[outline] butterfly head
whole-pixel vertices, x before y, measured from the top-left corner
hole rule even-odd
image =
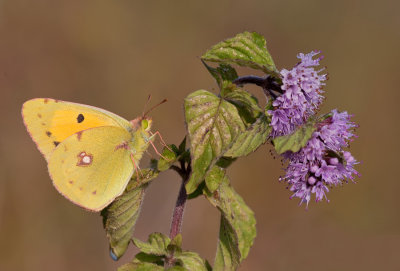
[[[135,119],[130,121],[130,122],[132,126],[132,130],[135,131],[141,129],[145,131],[149,131],[151,128],[152,123],[152,119],[150,117],[146,116],[142,116]]]

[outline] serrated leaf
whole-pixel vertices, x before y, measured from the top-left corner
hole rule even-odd
[[[226,40],[215,45],[202,56],[202,59],[208,61],[219,62],[231,64],[235,64],[260,70],[265,72],[274,76],[278,76],[277,70],[271,56],[266,47],[266,42],[264,37],[255,32],[245,32],[239,34],[232,38]]]
[[[263,114],[252,125],[247,128],[245,132],[240,134],[227,152],[225,152],[224,156],[232,157],[236,157],[245,156],[255,151],[258,147],[266,142],[269,136],[271,129],[269,124],[270,122],[267,116]]]
[[[186,185],[187,194],[194,192],[199,184],[203,181],[205,175],[216,160],[228,149],[230,145],[239,134],[246,129],[239,115],[237,108],[230,103],[212,93],[205,90],[198,90],[191,94],[186,98],[184,103],[185,107],[185,117],[189,136],[192,161],[192,173],[190,178]]]
[[[176,253],[174,255],[174,259],[185,269],[183,270],[192,271],[208,271],[207,265],[205,260],[200,257],[197,253],[185,251],[186,252]]]
[[[171,165],[176,162],[178,158],[177,155],[179,152],[178,148],[174,145],[172,144],[167,147],[164,147],[164,148],[161,154],[162,155],[158,161],[157,165],[157,169],[160,171],[164,171],[170,168]]]
[[[262,110],[259,106],[257,98],[252,95],[246,91],[238,87],[234,84],[228,81],[224,81],[223,86],[221,90],[221,96],[227,101],[235,105],[244,123],[247,125],[254,123],[259,115],[261,114]]]
[[[202,60],[202,62],[210,73],[216,80],[220,88],[222,87],[223,81],[227,80],[228,81],[232,81],[239,77],[236,71],[233,67],[228,64],[221,63],[218,67],[214,68],[208,65],[206,62]]]
[[[133,241],[136,247],[138,247],[140,251],[145,253],[148,254],[158,255],[160,256],[169,254],[167,248],[170,242],[170,238],[161,233],[153,233],[149,235],[148,242],[143,242],[133,237]]]
[[[217,253],[213,270],[236,270],[240,262],[246,258],[256,235],[255,220],[253,211],[248,207],[240,196],[234,190],[229,184],[229,179],[225,176],[217,190],[213,194],[209,191],[205,191],[205,195],[210,202],[220,210],[221,214],[221,220],[219,242],[217,250]]]
[[[155,264],[144,262],[133,262],[125,264],[117,269],[119,270],[117,271],[164,271],[164,268],[161,266]]]
[[[120,258],[125,252],[131,239],[136,222],[140,212],[141,207],[144,197],[147,184],[144,184],[138,187],[130,189],[128,186],[126,190],[122,195],[115,199],[115,201],[101,212],[103,219],[103,225],[106,231],[106,235],[109,241],[111,253],[112,257],[116,260]],[[134,178],[131,182],[137,182]]]
[[[312,136],[313,133],[317,128],[314,121],[311,121],[301,126],[291,134],[274,138],[272,141],[273,144],[277,153],[281,154],[287,151],[290,151],[294,153],[297,152],[306,145],[309,140]]]

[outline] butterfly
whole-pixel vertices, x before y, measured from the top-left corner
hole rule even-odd
[[[117,196],[121,195],[132,176],[138,169],[138,164],[149,144],[153,145],[152,140],[156,133],[150,132],[152,120],[144,114],[136,119],[129,121],[115,114],[102,109],[87,105],[46,98],[36,98],[24,102],[22,109],[22,116],[28,132],[47,162],[49,174],[56,189],[66,198],[76,204],[88,210],[95,211],[100,211],[112,202]]]

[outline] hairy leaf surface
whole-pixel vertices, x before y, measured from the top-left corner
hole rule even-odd
[[[232,38],[226,40],[215,45],[202,56],[202,59],[208,61],[219,62],[238,65],[261,70],[268,74],[275,76],[277,76],[277,70],[271,56],[266,47],[266,42],[263,36],[255,32],[245,32],[239,34]]]

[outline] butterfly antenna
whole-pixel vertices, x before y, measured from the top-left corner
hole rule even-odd
[[[145,110],[148,104],[151,99],[151,93],[150,95],[149,93],[148,98],[143,108],[142,117],[144,117],[145,116],[147,112],[145,114]]]
[[[147,115],[147,114],[155,108],[164,103],[167,102],[167,99],[166,99],[162,100],[162,101],[151,108],[143,114],[143,117]]]

